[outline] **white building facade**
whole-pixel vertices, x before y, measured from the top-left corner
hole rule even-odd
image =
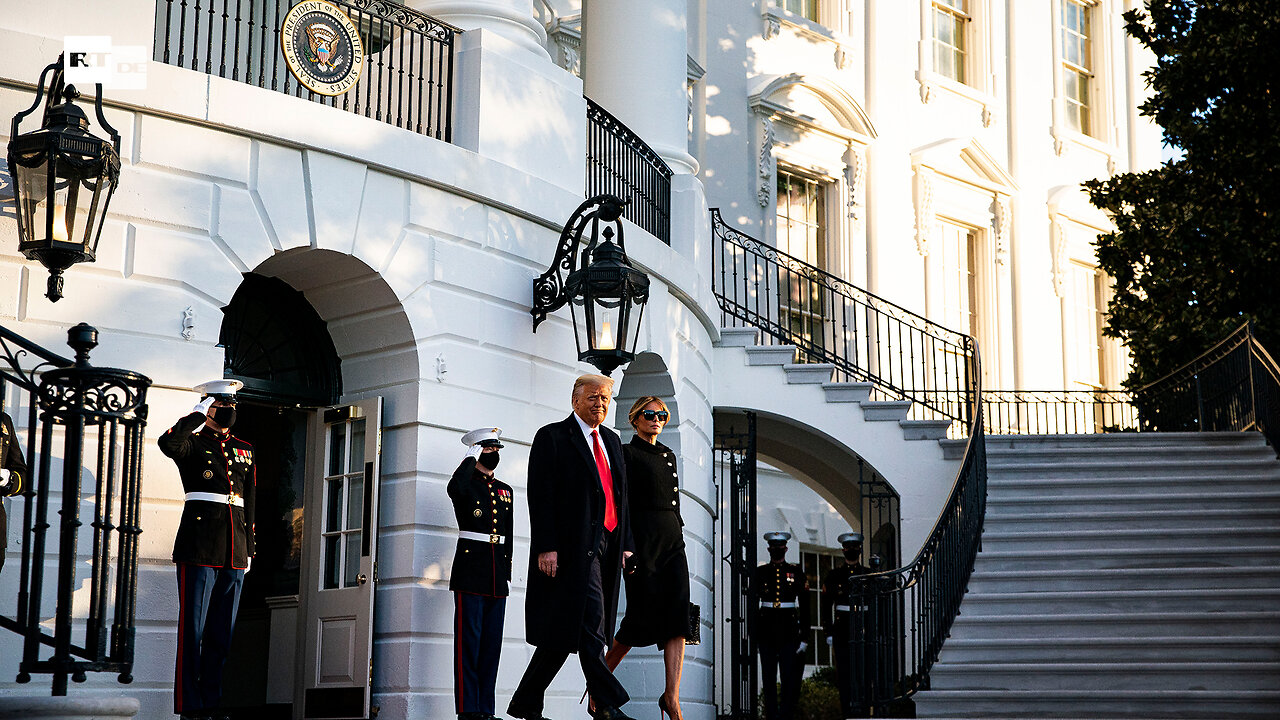
[[[106,89],[106,117],[122,136],[122,171],[95,260],[67,272],[66,298],[54,305],[41,294],[46,271],[18,254],[13,213],[0,210],[0,325],[61,353],[67,328],[84,320],[102,332],[91,361],[150,376],[135,681],[127,687],[97,676],[74,692],[138,696],[146,718],[170,712],[176,605],[170,549],[183,500],[178,474],[153,441],[197,400],[193,385],[226,373],[250,379],[241,421],[260,451],[280,458],[258,488],[271,496],[273,548],[252,572],[228,675],[228,702],[300,718],[310,690],[327,677],[368,678],[379,718],[453,717],[451,566],[458,529],[444,487],[462,455],[459,436],[473,427],[499,425],[508,449],[499,475],[516,488],[516,547],[497,702],[503,709],[532,651],[523,641],[529,528],[522,497],[528,447],[538,427],[567,416],[573,378],[592,369],[577,362],[572,323],[563,309],[531,333],[532,280],[550,266],[562,225],[585,198],[588,97],[640,136],[671,170],[670,243],[629,222],[626,253],[653,281],[634,363],[617,371],[615,426],[622,428],[632,397],[661,394],[674,414],[661,440],[677,450],[693,598],[703,609],[703,645],[689,647],[681,696],[686,717],[707,720],[717,715],[723,518],[726,499],[714,461],[715,434],[745,411],[756,412],[763,460],[760,518],[795,533],[800,550],[817,554],[847,528],[862,529],[858,468],[866,468],[898,497],[893,554],[909,561],[936,520],[958,467],[936,442],[911,441],[896,423],[870,422],[851,406],[828,403],[818,385],[792,385],[778,367],[747,364],[743,347],[721,340],[723,319],[713,292],[709,207],[742,231],[905,308],[979,339],[986,387],[1095,389],[1115,386],[1125,375],[1123,352],[1099,335],[1107,290],[1089,242],[1110,226],[1078,190],[1081,181],[1158,163],[1159,132],[1136,115],[1147,57],[1122,33],[1120,15],[1134,0],[718,0],[594,1],[587,6],[538,0],[412,0],[405,4],[461,29],[452,52],[448,140],[286,93],[162,58],[193,21],[164,0],[57,0],[8,8],[0,18],[0,117],[29,107],[40,70],[63,50],[65,36],[109,36],[113,45],[147,48],[146,89]],[[202,41],[245,49],[245,73],[272,74],[250,59],[251,33],[268,36],[289,2],[217,0]],[[364,586],[370,577],[375,610],[343,625],[346,654],[325,653],[330,591]],[[663,686],[660,654],[637,650],[618,670],[637,707],[653,703]],[[575,714],[583,679],[570,663],[548,696],[548,716]],[[38,694],[43,686],[11,683],[20,645],[7,633],[1,639],[0,694]],[[0,579],[0,613],[12,613],[21,525],[10,519],[9,560]],[[12,209],[12,182],[0,173],[0,201]],[[8,393],[5,410],[25,418],[19,394]],[[361,511],[372,550],[357,551]]]

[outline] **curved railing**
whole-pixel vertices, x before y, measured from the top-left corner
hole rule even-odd
[[[673,172],[663,159],[640,137],[600,105],[589,98],[585,98],[587,103],[587,149],[586,198],[608,193],[628,201],[623,210],[623,216],[670,246],[671,180]]]
[[[764,344],[796,345],[799,362],[832,363],[834,381],[871,382],[874,400],[911,400],[911,416],[918,419],[954,420],[967,425],[971,418],[971,339],[871,293],[747,235],[723,222],[719,209],[712,209],[713,251],[713,287],[726,325],[758,327]]]

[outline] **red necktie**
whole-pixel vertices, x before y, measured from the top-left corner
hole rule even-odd
[[[595,460],[605,498],[605,511],[604,528],[612,533],[617,524],[617,519],[611,472],[599,440],[598,432],[593,429],[592,434]]]

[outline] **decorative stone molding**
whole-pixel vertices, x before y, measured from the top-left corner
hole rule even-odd
[[[1054,214],[1050,216],[1051,225],[1050,240],[1051,264],[1051,276],[1055,295],[1060,298],[1065,296],[1065,284],[1067,237],[1064,221],[1061,215]]]
[[[763,208],[768,207],[772,190],[773,164],[773,147],[776,138],[771,117],[761,117],[761,131],[760,150],[758,158],[758,165],[759,185],[757,195],[758,204]]]
[[[863,195],[865,188],[866,160],[864,151],[860,148],[852,148],[848,154],[849,160],[845,167],[845,179],[847,190],[847,205],[848,217],[856,222],[862,221]]]
[[[933,204],[933,169],[923,166],[916,166],[914,178],[915,226],[915,237],[918,253],[923,257],[927,257],[929,253],[929,244],[936,222]]]
[[[195,337],[195,310],[193,306],[188,306],[183,310],[181,328],[180,334],[183,339],[189,341]]]
[[[982,111],[982,123],[984,128],[990,128],[994,123],[995,116],[990,105],[984,103]]]
[[[919,91],[922,104],[928,104],[932,99],[934,90],[931,82],[922,78],[920,81]]]
[[[766,14],[763,18],[763,36],[766,41],[778,36],[781,31],[781,21],[777,16],[770,14]]]
[[[1003,267],[1007,265],[1009,250],[1010,207],[1008,198],[997,194],[993,202],[992,213],[992,226],[995,251],[995,260],[997,265]]]
[[[556,64],[578,77],[581,77],[582,51],[581,20],[580,15],[569,18],[557,19],[546,29],[550,47],[548,49]]]
[[[834,54],[834,63],[837,69],[844,70],[848,68],[852,62],[850,54],[842,43],[836,47]]]

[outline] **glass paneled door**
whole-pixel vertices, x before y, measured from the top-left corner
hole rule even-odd
[[[307,487],[307,507],[320,510],[309,514],[304,533],[302,600],[299,616],[306,653],[301,670],[302,712],[295,718],[370,718],[372,667],[372,625],[377,569],[376,557],[381,398],[374,398],[351,405],[318,410],[312,422],[311,458]]]

